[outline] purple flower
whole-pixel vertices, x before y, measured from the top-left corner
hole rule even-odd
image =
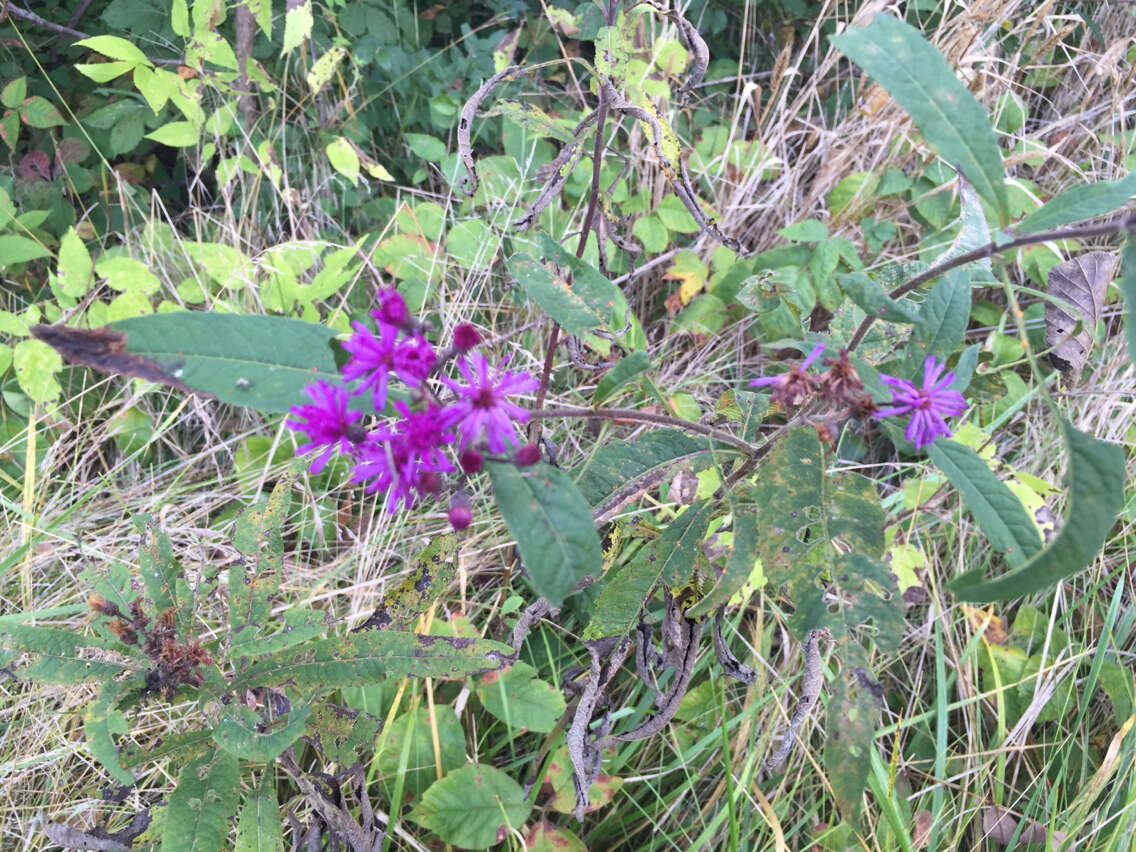
[[[925,358],[923,386],[919,388],[909,381],[884,374],[879,375],[880,381],[893,389],[890,407],[882,408],[875,413],[876,418],[895,416],[913,415],[904,435],[918,449],[930,444],[940,435],[953,436],[944,419],[947,416],[960,416],[968,407],[962,394],[948,387],[956,381],[953,372],[945,372],[945,364],[938,364],[933,356]]]
[[[749,383],[751,387],[774,386],[772,397],[773,401],[783,405],[798,406],[808,399],[816,390],[818,383],[818,378],[805,372],[808,368],[820,358],[824,351],[826,345],[818,342],[802,363],[792,367],[789,372],[777,375],[758,378]]]
[[[458,359],[457,366],[467,384],[463,385],[452,379],[444,377],[440,380],[458,395],[458,401],[442,411],[444,426],[457,426],[461,437],[460,448],[464,449],[479,439],[483,431],[491,453],[504,453],[509,446],[518,446],[513,422],[525,423],[528,419],[528,412],[504,398],[509,395],[528,392],[538,388],[538,382],[527,372],[514,373],[496,368],[491,374],[487,358],[477,353]]]
[[[420,411],[411,411],[404,402],[398,401],[393,404],[403,417],[392,428],[386,427],[373,434],[362,447],[360,453],[362,459],[353,472],[352,481],[367,482],[366,493],[382,491],[388,494],[388,512],[396,512],[399,500],[409,509],[418,495],[435,491],[440,483],[436,475],[453,471],[454,467],[441,450],[454,441],[454,435],[442,424],[441,410],[433,404]]]
[[[314,403],[291,407],[290,412],[295,419],[288,420],[286,424],[290,429],[307,434],[308,442],[298,447],[301,454],[322,447],[323,451],[311,467],[311,472],[316,475],[325,467],[333,451],[338,448],[340,452],[347,454],[353,452],[353,445],[364,440],[367,436],[366,430],[356,422],[363,416],[362,412],[347,410],[349,396],[343,387],[320,380],[306,387],[305,392]]]
[[[378,293],[379,307],[371,311],[371,315],[377,320],[399,328],[405,328],[410,323],[410,315],[405,301],[399,292],[392,288],[383,288]]]
[[[435,355],[430,343],[420,336],[400,338],[397,327],[384,322],[378,322],[379,333],[377,337],[362,323],[357,322],[352,324],[355,331],[344,343],[344,347],[352,356],[341,370],[345,382],[361,380],[354,393],[361,394],[370,389],[374,408],[381,411],[386,405],[389,377],[391,371],[410,387],[418,386],[428,375],[435,361]]]

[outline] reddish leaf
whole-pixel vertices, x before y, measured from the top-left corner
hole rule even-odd
[[[29,151],[21,158],[18,166],[20,177],[26,180],[39,180],[50,181],[50,158],[44,151]]]

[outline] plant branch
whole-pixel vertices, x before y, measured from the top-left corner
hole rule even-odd
[[[5,14],[13,18],[59,34],[68,36],[76,40],[83,40],[93,37],[89,34],[72,27],[54,23],[33,12],[9,3],[6,7],[0,4],[0,19]],[[166,59],[147,57],[148,61],[155,65],[181,65],[182,59]]]
[[[983,246],[950,258],[913,277],[889,293],[890,299],[898,298],[949,271],[974,261],[991,257],[1001,252],[1049,241],[1065,239],[1077,239],[1128,231],[1136,231],[1136,213],[1131,213],[1123,217],[1106,222],[1050,230],[1022,236],[1005,243],[991,242]],[[849,351],[854,350],[862,341],[876,317],[869,315],[862,322],[854,334],[848,346]]]
[[[761,452],[761,448],[751,444],[725,431],[668,415],[630,409],[562,407],[529,412],[531,419],[574,418],[596,418],[612,420],[626,420],[664,425],[710,437],[738,448],[749,456],[754,456]]]

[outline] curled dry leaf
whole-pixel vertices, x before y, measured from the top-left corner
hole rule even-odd
[[[1046,342],[1051,347],[1050,360],[1064,375],[1067,381],[1075,381],[1086,363],[1093,341],[1093,336],[1101,313],[1108,284],[1112,279],[1117,260],[1116,254],[1107,252],[1091,252],[1052,267],[1048,275],[1049,293],[1056,301],[1047,302],[1045,310]]]
[[[1002,845],[1008,845],[1018,830],[1020,820],[1011,810],[995,805],[985,805],[982,810],[983,833],[987,838]],[[1035,843],[1046,843],[1049,837],[1049,830],[1047,826],[1035,820],[1030,819],[1026,821],[1017,837],[1018,844]],[[1053,843],[1062,843],[1066,838],[1066,832],[1054,830],[1053,835]]]

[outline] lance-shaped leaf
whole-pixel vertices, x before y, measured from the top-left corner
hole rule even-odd
[[[1136,194],[1136,171],[1112,182],[1105,181],[1072,187],[1059,194],[1018,223],[1014,231],[1020,235],[1056,228],[1070,223],[1103,215],[1121,207]]]
[[[1051,361],[1064,375],[1067,381],[1074,382],[1078,379],[1089,355],[1109,284],[1116,268],[1117,257],[1114,253],[1097,251],[1084,254],[1054,266],[1048,273],[1049,294],[1055,299],[1045,304],[1046,343],[1053,348],[1049,355]]]
[[[176,787],[170,796],[162,837],[162,852],[214,852],[225,847],[229,834],[231,817],[236,813],[239,800],[239,780],[237,758],[220,748],[215,748],[186,764],[179,774]]]
[[[750,512],[735,510],[733,522],[733,540],[725,562],[723,573],[697,604],[687,611],[687,617],[698,618],[711,614],[720,607],[726,605],[736,593],[743,588],[753,572],[757,555],[758,532],[756,515]]]
[[[650,365],[648,353],[638,350],[623,358],[612,367],[599,381],[593,396],[593,405],[600,406],[620,387],[647,370]]]
[[[545,259],[562,269],[559,274],[524,253],[515,254],[508,262],[509,270],[533,300],[570,334],[578,336],[598,328],[608,328],[614,331],[622,329],[625,323],[626,299],[618,288],[592,266],[566,251],[548,235],[542,232],[539,236],[541,251]]]
[[[146,513],[134,517],[134,524],[142,535],[142,542],[139,549],[140,572],[150,601],[158,614],[172,608],[175,612],[179,638],[184,638],[188,633],[193,611],[193,595],[184,579],[182,569],[173,555],[170,540],[166,533],[158,528],[153,518]]]
[[[947,162],[957,166],[998,214],[1000,225],[1008,224],[1008,201],[1001,155],[988,115],[937,50],[924,39],[917,29],[890,15],[877,13],[866,27],[850,27],[842,34],[833,38],[834,45],[865,69],[911,116],[925,138]]]
[[[961,346],[969,318],[971,307],[971,281],[969,273],[965,267],[948,271],[930,291],[921,308],[921,320],[914,328],[905,350],[906,367],[909,377],[922,376],[926,356],[934,356],[942,363]]]
[[[144,746],[128,743],[124,744],[120,752],[120,763],[123,768],[130,769],[155,762],[171,756],[177,756],[179,764],[198,757],[213,749],[211,730],[200,730],[165,735],[160,739]]]
[[[93,681],[108,681],[137,667],[100,659],[91,659],[84,652],[91,648],[122,651],[123,645],[112,638],[106,639],[95,635],[81,636],[71,631],[58,628],[20,625],[7,625],[0,629],[0,650],[24,651],[33,654],[33,662],[20,674],[31,680],[48,683],[69,684]]]
[[[253,710],[242,704],[231,705],[222,711],[221,717],[213,731],[213,739],[218,746],[237,757],[257,762],[270,762],[296,741],[304,731],[311,708],[305,703],[295,703],[284,720],[276,719],[270,730],[263,732],[257,729],[262,720]]]
[[[208,313],[186,311],[134,317],[92,331],[60,325],[32,327],[32,335],[54,347],[66,360],[110,373],[136,377],[215,397],[223,401],[268,412],[285,412],[292,406],[311,401],[302,393],[305,386],[320,379],[334,381],[339,378],[328,342],[338,333],[321,325],[281,317]]]
[[[863,272],[853,272],[837,276],[840,286],[853,302],[871,316],[890,322],[903,323],[916,323],[920,321],[920,314],[918,308],[906,300],[898,301],[891,298],[880,284]]]
[[[362,685],[386,678],[412,677],[460,678],[502,668],[513,661],[512,648],[501,643],[487,640],[413,634],[397,631],[370,630],[343,637],[331,637],[255,662],[233,680],[233,689],[289,684],[299,689],[321,688],[327,690]]]
[[[823,760],[840,812],[853,822],[858,820],[869,773],[877,721],[885,690],[871,675],[863,649],[852,647],[847,650],[838,676],[832,684],[832,694],[829,700],[826,725],[827,733]]]
[[[693,504],[672,521],[658,537],[646,545],[626,568],[609,578],[595,604],[592,616],[584,632],[585,641],[626,634],[635,624],[655,585],[659,583],[674,587],[680,586],[690,578],[701,555],[701,544],[706,534],[714,504],[707,499]]]
[[[958,442],[939,438],[927,448],[930,458],[945,474],[961,495],[967,507],[984,531],[992,546],[1004,554],[1007,561],[1013,568],[1022,565],[1042,548],[1042,541],[1035,524],[1018,499],[1009,488],[972,449]]]
[[[417,618],[428,610],[441,595],[456,573],[454,557],[457,551],[457,537],[452,534],[438,535],[411,563],[411,571],[396,588],[386,594],[374,612],[360,628],[392,628],[400,630],[410,629]]]
[[[246,509],[238,518],[233,545],[245,557],[231,564],[229,571],[229,593],[231,640],[235,652],[242,653],[239,646],[256,638],[262,627],[268,623],[271,606],[270,596],[279,589],[284,547],[282,529],[290,504],[290,491],[296,475],[289,470],[277,483],[268,497],[260,500],[256,506]]]
[[[696,438],[676,430],[660,429],[630,441],[615,441],[602,447],[574,474],[580,491],[592,509],[594,517],[601,522],[607,520],[620,509],[663,481],[669,472],[679,465],[695,470],[714,464],[715,460],[735,451],[730,448],[716,447],[704,438]]]
[[[486,465],[493,483],[494,494],[510,533],[515,539],[524,566],[538,592],[556,609],[584,577],[598,574],[602,567],[602,551],[589,506],[568,474],[544,463],[521,469],[511,464],[494,462]]]
[[[1125,322],[1130,361],[1136,364],[1136,321],[1132,321],[1136,314],[1136,238],[1130,237],[1125,245],[1122,257],[1122,275],[1120,287],[1124,297],[1127,313],[1127,318]]]
[[[950,587],[958,598],[981,603],[1012,599],[1044,590],[1061,580],[1080,571],[1094,559],[1105,541],[1123,504],[1123,491],[1126,469],[1126,456],[1122,447],[1100,441],[1077,430],[1067,420],[1060,420],[1069,459],[1068,483],[1069,491],[1067,514],[1060,532],[1052,542],[1020,567],[994,579],[986,580],[981,570],[967,572],[951,582]]]
[[[235,852],[283,852],[284,848],[280,810],[275,791],[274,773],[270,767],[264,771],[261,784],[246,793],[238,822],[235,847]]]
[[[117,781],[123,784],[134,784],[133,775],[121,766],[117,749],[114,740],[115,735],[124,735],[129,731],[125,719],[117,704],[128,681],[110,680],[105,682],[96,701],[89,704],[84,715],[84,735],[91,752]]]

